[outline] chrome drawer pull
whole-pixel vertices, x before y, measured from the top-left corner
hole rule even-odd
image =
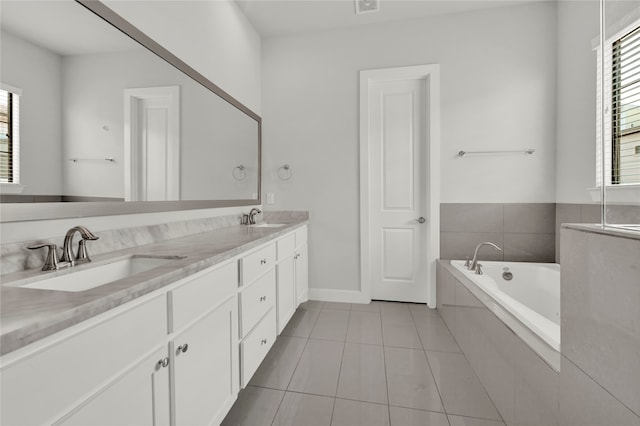
[[[261,264],[263,265],[267,263],[267,259],[261,259],[260,261],[260,265]]]
[[[260,302],[266,301],[267,297],[265,296],[261,296],[260,298]]]
[[[189,348],[188,344],[184,343],[186,344],[181,345],[178,347],[176,352],[178,353],[182,352],[183,353],[187,352],[188,348]]]
[[[261,341],[261,345],[263,345],[267,344],[267,339],[262,339]]]

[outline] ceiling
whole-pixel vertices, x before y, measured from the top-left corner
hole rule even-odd
[[[259,34],[264,38],[304,32],[347,28],[376,23],[395,21],[463,12],[537,1],[553,1],[550,0],[380,0],[380,11],[356,15],[354,0],[235,0]]]
[[[72,0],[2,0],[0,6],[0,28],[4,31],[14,34],[32,43],[43,47],[60,55],[72,55],[136,50],[140,48],[138,44],[89,11]]]

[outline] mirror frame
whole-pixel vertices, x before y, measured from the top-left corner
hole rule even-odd
[[[256,120],[258,127],[258,199],[218,200],[151,201],[141,202],[132,201],[126,202],[70,202],[48,203],[0,203],[0,222],[10,222],[96,216],[104,216],[161,212],[254,205],[261,205],[262,133],[262,118],[222,89],[145,34],[122,17],[98,0],[75,0],[79,5],[84,7],[156,55],[250,117]]]

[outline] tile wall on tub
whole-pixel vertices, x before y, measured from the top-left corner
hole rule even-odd
[[[560,241],[560,229],[562,224],[567,223],[601,223],[601,208],[599,204],[576,204],[558,203],[556,206],[556,223],[555,227],[556,239],[556,262],[560,264],[560,256],[561,252]],[[614,224],[640,224],[640,205],[617,204],[619,205],[607,205],[607,222]]]
[[[640,309],[640,234],[613,230],[602,230],[584,225],[570,225],[561,229],[562,258],[563,262],[561,272],[562,351],[560,407],[564,424],[583,425],[598,424],[619,425],[640,425]]]
[[[445,259],[463,259],[467,256],[472,256],[476,245],[481,242],[490,241],[504,249],[501,253],[489,248],[484,248],[482,252],[482,260],[526,261],[531,262],[555,262],[555,239],[556,207],[555,203],[442,203],[441,208],[441,236],[440,258]]]

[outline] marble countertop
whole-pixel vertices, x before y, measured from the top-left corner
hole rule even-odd
[[[93,257],[93,262],[65,270],[46,272],[32,270],[3,275],[0,290],[0,354],[5,354],[154,291],[195,273],[234,257],[292,231],[306,224],[308,220],[296,220],[276,228],[236,225],[204,233],[118,251]],[[44,275],[51,276],[62,275],[85,268],[89,268],[97,262],[107,263],[111,260],[115,261],[130,255],[173,256],[180,257],[156,268],[85,291],[73,292],[34,289],[15,286],[17,282],[25,283],[41,279]]]

